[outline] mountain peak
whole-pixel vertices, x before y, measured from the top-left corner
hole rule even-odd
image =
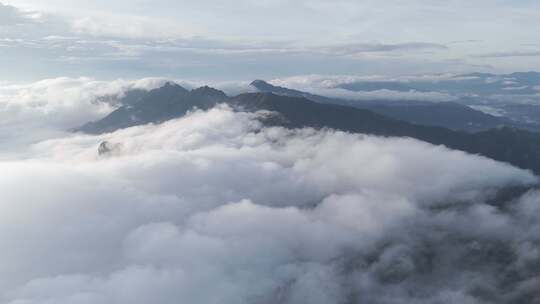
[[[195,89],[192,90],[192,92],[202,92],[206,93],[213,92],[223,92],[219,90],[205,85],[206,86],[199,87]]]
[[[181,91],[188,92],[188,90],[175,82],[171,81],[167,81],[164,85],[158,88],[154,89],[156,91]]]
[[[179,84],[173,81],[168,81],[161,87],[164,88],[185,88],[183,87]]]
[[[265,93],[272,93],[278,95],[290,96],[299,97],[305,97],[306,93],[296,90],[278,86],[273,85],[263,80],[255,80],[250,84],[260,92]]]
[[[167,82],[162,87],[152,90],[137,102],[128,106],[123,106],[114,111],[102,119],[97,121],[88,123],[74,130],[92,134],[99,134],[133,126],[149,123],[158,123],[183,116],[188,111],[193,108],[208,109],[225,100],[227,97],[224,92],[206,86],[190,91],[175,83]]]
[[[251,85],[267,84],[269,84],[269,83],[263,80],[257,79],[253,81],[252,80]]]
[[[259,90],[270,90],[276,88],[273,85],[263,80],[255,80],[249,84]]]
[[[176,83],[169,81],[168,81],[161,87],[164,88],[177,87],[181,86]]]
[[[223,91],[207,86],[202,86],[191,91],[191,95],[196,96],[213,99],[223,99],[227,98],[227,96]]]

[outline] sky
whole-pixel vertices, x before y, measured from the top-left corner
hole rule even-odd
[[[475,1],[453,0],[449,1],[403,0],[345,0],[327,1],[317,0],[209,1],[135,0],[93,1],[69,0],[1,0],[0,11],[0,81],[34,80],[64,76],[74,77],[85,76],[102,79],[160,77],[218,80],[248,80],[258,78],[272,78],[311,74],[340,75],[392,75],[480,71],[498,73],[518,71],[540,70],[540,47],[536,33],[540,25],[540,4],[536,1],[479,0]]]

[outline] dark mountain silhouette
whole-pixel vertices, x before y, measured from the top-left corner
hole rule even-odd
[[[506,118],[493,116],[482,112],[461,104],[452,102],[439,102],[441,103],[418,101],[399,101],[377,100],[372,101],[354,100],[347,100],[336,98],[331,98],[300,91],[272,85],[262,80],[255,80],[251,85],[261,92],[272,93],[279,95],[295,97],[303,97],[321,103],[345,105],[361,109],[365,109],[396,119],[406,121],[411,123],[432,126],[438,126],[456,130],[460,130],[472,132],[484,131],[493,128],[507,126],[531,130],[540,130],[540,126],[535,124],[520,123]]]
[[[411,137],[437,145],[444,145],[450,148],[481,155],[525,169],[540,173],[540,134],[508,127],[497,128],[477,133],[470,133],[439,127],[417,125],[384,116],[369,110],[340,105],[320,103],[301,97],[282,96],[270,93],[250,93],[228,98],[223,92],[207,87],[189,91],[177,85],[168,84],[161,88],[150,91],[148,95],[137,103],[120,108],[101,120],[87,124],[76,130],[88,133],[103,133],[131,126],[149,123],[158,123],[185,115],[187,111],[193,108],[208,109],[221,102],[227,103],[236,110],[253,112],[263,110],[275,112],[275,115],[264,115],[262,119],[266,125],[293,128],[311,127],[316,128],[329,128],[354,133],[361,133],[391,137]]]
[[[456,130],[460,130],[472,132],[482,131],[503,126],[510,126],[525,129],[539,130],[540,126],[527,125],[514,122],[508,119],[487,114],[464,105],[452,102],[435,103],[403,106],[389,105],[359,105],[355,107],[368,109],[374,112],[390,117],[416,124],[431,126],[438,126]]]
[[[130,98],[128,103],[122,106],[104,118],[97,121],[88,123],[74,130],[86,133],[97,134],[109,132],[128,127],[150,123],[158,123],[175,118],[183,116],[186,112],[193,108],[207,109],[213,107],[219,102],[224,101],[227,97],[224,92],[208,87],[203,87],[190,91],[176,84],[168,83],[164,86],[150,91],[145,94],[128,94],[125,96],[136,96],[140,98],[136,99]]]
[[[250,111],[263,110],[274,111],[281,115],[265,121],[267,124],[295,128],[309,127],[318,128],[328,128],[355,133],[363,133],[381,136],[406,137],[414,138],[437,145],[444,145],[449,148],[480,155],[499,161],[506,162],[518,167],[540,173],[540,134],[533,132],[507,127],[498,128],[476,133],[470,133],[443,128],[418,125],[392,119],[367,110],[353,108],[346,106],[317,103],[304,98],[274,95],[270,93],[253,93],[236,96],[228,102],[239,109]]]
[[[345,100],[337,100],[333,98],[317,95],[306,92],[301,91],[273,85],[263,80],[256,80],[249,84],[259,92],[264,93],[272,93],[278,95],[288,96],[295,97],[302,97],[318,102],[324,103],[328,103],[332,104],[335,103],[340,104],[338,103],[349,102]]]

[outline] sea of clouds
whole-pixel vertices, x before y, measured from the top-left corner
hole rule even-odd
[[[7,119],[0,126],[0,303],[18,304],[173,303],[346,303],[535,303],[540,300],[540,193],[533,190],[501,202],[495,200],[498,191],[511,187],[525,187],[537,184],[537,178],[529,172],[498,162],[406,138],[383,138],[325,130],[268,128],[259,123],[258,113],[239,113],[224,105],[205,112],[193,111],[188,116],[158,125],[140,126],[96,136],[71,133],[67,129],[107,114],[114,106],[98,101],[100,96],[115,96],[130,88],[152,88],[160,85],[162,80],[100,82],[89,79],[59,79],[25,86],[5,85],[0,103],[0,117]],[[100,156],[97,147],[106,140],[114,149]]]

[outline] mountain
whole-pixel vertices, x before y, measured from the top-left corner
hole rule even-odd
[[[317,103],[304,98],[275,95],[270,93],[252,93],[237,96],[230,99],[229,103],[239,109],[251,111],[264,110],[278,112],[279,116],[266,121],[267,124],[295,128],[311,127],[316,128],[328,128],[355,133],[363,133],[381,136],[406,137],[415,138],[436,145],[444,145],[449,148],[480,155],[499,161],[506,162],[518,167],[540,173],[540,145],[540,134],[518,129],[506,127],[492,129],[482,132],[470,133],[443,128],[418,125],[392,119],[367,110],[338,105]]]
[[[455,130],[460,130],[474,132],[482,131],[503,126],[508,126],[532,130],[540,130],[540,126],[535,124],[520,123],[501,117],[493,116],[458,103],[450,102],[441,102],[437,103],[433,102],[413,101],[388,101],[384,100],[368,101],[356,101],[325,97],[304,92],[271,85],[263,80],[255,80],[251,85],[261,92],[272,93],[279,95],[295,97],[303,97],[321,103],[345,105],[361,109],[366,109],[388,117],[416,124],[443,127]]]
[[[452,102],[435,103],[416,105],[399,106],[379,105],[358,105],[355,107],[368,109],[374,112],[390,117],[416,124],[431,126],[438,126],[456,130],[460,130],[472,132],[476,132],[503,126],[511,126],[519,128],[536,130],[540,129],[520,123],[513,122],[505,118],[493,116],[464,105]]]
[[[295,97],[264,93],[248,93],[229,98],[223,92],[207,87],[189,91],[177,85],[168,84],[163,87],[150,91],[147,96],[133,105],[121,107],[103,119],[83,126],[75,131],[95,134],[107,132],[131,126],[149,123],[158,123],[185,115],[187,111],[195,107],[207,110],[220,102],[227,103],[236,110],[254,112],[262,110],[274,112],[276,115],[265,115],[261,119],[267,126],[280,126],[288,128],[327,128],[354,133],[360,133],[392,137],[412,137],[433,144],[484,156],[499,161],[506,162],[518,167],[540,173],[540,134],[508,127],[496,128],[476,133],[469,133],[440,127],[417,125],[387,117],[371,111],[342,105],[319,103],[303,97]]]
[[[342,101],[327,97],[313,94],[306,92],[301,91],[273,85],[263,80],[256,80],[249,84],[259,92],[264,93],[272,93],[278,95],[288,96],[295,97],[302,97],[318,102],[324,103],[328,103],[332,104],[335,103],[339,104],[347,101],[344,100]]]
[[[295,97],[278,95],[271,93],[246,93],[230,98],[227,102],[236,109],[242,111],[248,111],[253,112],[262,110],[276,112],[278,115],[265,118],[265,122],[269,125],[277,125],[289,128],[301,128],[305,127],[322,128],[326,127],[346,131],[379,135],[385,135],[392,132],[390,130],[396,130],[400,129],[404,126],[412,125],[377,114],[367,110],[351,108],[346,106],[317,103],[302,97]]]
[[[323,103],[344,105],[362,108],[378,105],[393,106],[429,105],[434,103],[430,102],[409,100],[352,100],[328,97],[309,93],[307,92],[301,91],[273,85],[263,80],[256,80],[249,84],[259,92],[266,93],[272,93],[278,95],[297,97],[303,97],[318,102]]]
[[[540,72],[520,72],[507,74],[474,73],[450,76],[440,75],[442,77],[408,79],[401,81],[392,80],[382,81],[371,81],[361,80],[349,83],[339,85],[338,87],[352,91],[358,92],[363,91],[389,90],[396,91],[408,91],[412,90],[420,92],[445,92],[453,96],[468,95],[480,96],[485,97],[493,95],[537,94],[535,87],[540,85]]]
[[[512,103],[504,104],[497,107],[505,116],[510,117],[518,121],[524,121],[536,124],[540,124],[540,106],[536,104],[528,104]]]
[[[188,111],[193,108],[207,109],[228,98],[223,92],[206,86],[196,89],[190,91],[176,84],[166,83],[163,87],[152,90],[144,94],[139,93],[133,94],[128,93],[125,95],[130,97],[128,102],[102,119],[94,122],[90,122],[74,130],[75,131],[92,134],[97,134],[109,132],[128,127],[150,123],[158,123],[178,117],[182,116]]]

